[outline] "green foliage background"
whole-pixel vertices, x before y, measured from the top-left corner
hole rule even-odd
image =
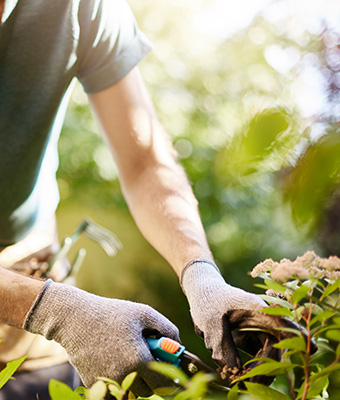
[[[154,43],[154,51],[139,65],[163,124],[171,136],[199,201],[202,218],[216,260],[228,282],[248,290],[255,291],[248,273],[258,262],[268,257],[278,260],[284,257],[293,258],[312,248],[321,255],[339,252],[339,216],[335,202],[339,180],[339,118],[338,97],[339,34],[324,22],[307,29],[287,1],[272,1],[247,24],[227,35],[211,35],[207,33],[217,15],[210,12],[217,1],[209,0],[158,2],[154,0],[131,0],[130,3],[140,27]],[[80,287],[105,296],[123,298],[147,303],[163,313],[180,327],[183,344],[209,362],[209,354],[194,333],[187,303],[179,287],[177,278],[168,265],[143,238],[133,222],[121,193],[116,168],[92,118],[82,88],[76,84],[60,141],[60,168],[58,174],[61,202],[58,212],[60,238],[70,234],[85,215],[115,232],[125,246],[112,260],[95,244],[84,238],[78,244],[87,248],[88,255],[76,281]],[[311,68],[324,78],[324,102],[328,106],[319,112],[306,112],[298,101],[304,76]]]

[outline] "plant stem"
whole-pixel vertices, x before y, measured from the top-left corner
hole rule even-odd
[[[310,370],[309,366],[311,353],[311,331],[310,324],[312,316],[312,312],[314,307],[314,305],[311,298],[309,300],[309,306],[310,304],[308,316],[306,319],[307,341],[306,346],[305,371],[305,383],[303,393],[301,399],[302,400],[306,400],[307,396],[307,394],[310,384],[309,380]]]
[[[286,373],[286,378],[289,386],[289,390],[293,400],[297,399],[296,398],[293,385],[291,378],[290,378],[288,373]]]
[[[125,391],[124,394],[123,392],[120,400],[127,400],[128,398],[128,391]]]
[[[340,356],[336,357],[336,358],[332,363],[328,365],[328,368],[334,366],[338,364],[340,360]]]

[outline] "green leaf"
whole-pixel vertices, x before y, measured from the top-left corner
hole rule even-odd
[[[281,299],[277,297],[265,295],[258,295],[260,296],[257,296],[266,301],[270,304],[276,304],[285,307],[289,309],[293,309],[293,308],[292,304],[285,300]]]
[[[287,350],[287,352],[286,350],[282,356],[282,359],[284,360],[288,360],[292,357],[290,356],[294,356],[298,353],[297,352],[296,350]]]
[[[227,396],[227,400],[237,400],[238,398],[238,385],[234,385],[230,390]]]
[[[284,132],[286,131],[289,125],[287,111],[272,108],[264,110],[252,118],[249,122],[248,126],[243,129],[242,135],[235,135],[235,140],[220,154],[224,157],[220,168],[226,169],[234,176],[248,176],[258,171],[261,163],[265,162],[277,146],[277,140],[282,140],[285,136]]]
[[[276,281],[268,279],[265,280],[265,284],[268,290],[269,289],[273,290],[273,291],[281,294],[285,294],[287,290],[287,288],[283,285]]]
[[[171,364],[163,362],[155,361],[148,364],[148,366],[152,369],[168,377],[172,380],[175,381],[182,386],[185,386],[189,379],[185,374],[183,371]]]
[[[286,282],[285,285],[287,288],[293,291],[294,291],[299,287],[300,281],[296,279],[294,279],[294,280]]]
[[[255,287],[266,290],[268,289],[267,285],[263,284],[254,284],[254,288]]]
[[[281,392],[278,391],[267,386],[257,383],[245,382],[246,387],[249,393],[254,396],[258,399],[263,400],[291,400],[291,398]]]
[[[174,386],[175,387],[159,387],[155,389],[154,388],[154,393],[158,395],[163,397],[165,396],[169,396],[174,395],[176,391],[178,391],[179,388]]]
[[[248,366],[246,365],[251,364],[258,361],[262,361],[266,363],[272,363],[273,361],[273,359],[268,357],[255,357],[257,358],[253,358],[249,360],[243,364],[243,367]]]
[[[212,374],[207,374],[202,372],[198,372],[193,376],[187,384],[187,389],[183,392],[181,394],[190,398],[194,399],[198,399],[204,396],[207,391],[208,383],[215,379],[215,376]]]
[[[122,389],[126,392],[127,392],[133,383],[137,375],[137,372],[133,372],[129,374],[123,379],[122,384],[121,383]]]
[[[340,279],[337,280],[329,286],[327,286],[324,292],[320,298],[321,301],[338,289],[340,288]]]
[[[291,299],[294,304],[298,304],[302,299],[306,297],[307,294],[310,289],[307,285],[301,285],[299,288],[294,291],[291,297]]]
[[[296,322],[297,320],[297,322],[301,320],[302,315],[305,310],[306,312],[306,308],[305,306],[302,306],[298,307],[298,308],[294,310],[295,320]]]
[[[258,273],[256,277],[264,280],[264,281],[268,280],[272,281],[272,278],[267,274],[269,273],[260,273],[259,275]]]
[[[100,380],[96,382],[95,382],[88,391],[87,394],[87,399],[90,400],[101,400],[105,397],[107,390],[106,384],[101,380]]]
[[[243,145],[241,148],[244,157],[249,160],[254,159],[262,159],[270,152],[272,147],[279,136],[288,128],[289,124],[287,113],[283,110],[272,108],[268,108],[255,116],[250,122],[248,130],[245,134],[243,140]]]
[[[318,349],[322,350],[323,354],[325,352],[334,352],[334,350],[331,346],[330,347],[328,343],[329,341],[327,339],[323,338],[319,338],[318,337],[317,344]]]
[[[311,307],[310,303],[305,303],[305,306],[308,310],[312,309],[312,315],[318,315],[324,311],[324,308],[317,304],[315,303],[319,302],[319,299],[317,298],[311,297],[314,303]]]
[[[313,381],[314,382],[308,381],[309,385],[306,398],[311,399],[320,398],[321,395],[324,390],[326,390],[329,384],[329,380],[327,376],[323,376],[319,378]],[[305,390],[306,382],[305,380],[299,389],[297,394],[297,398],[298,400],[302,398],[304,392]]]
[[[28,356],[24,356],[22,357],[11,361],[7,363],[5,368],[0,372],[0,388],[2,388],[5,384],[12,376],[17,369],[23,362],[26,358]]]
[[[340,333],[339,329],[330,329],[326,331],[325,336],[328,339],[333,340],[339,342],[340,342]]]
[[[293,337],[295,338],[290,338],[282,340],[278,343],[274,344],[273,347],[281,349],[293,350],[300,351],[306,351],[306,344],[305,340],[301,337]]]
[[[340,363],[339,363],[332,366],[323,368],[322,370],[314,374],[310,377],[310,382],[313,382],[323,376],[329,375],[334,372],[339,370],[340,368]]]
[[[296,222],[300,224],[310,223],[319,221],[321,217],[327,197],[330,195],[339,182],[339,173],[340,167],[339,163],[340,141],[340,135],[336,130],[330,131],[312,144],[307,149],[300,157],[290,177],[289,191],[287,191],[287,197],[291,204],[293,216]]]
[[[294,317],[293,312],[288,309],[284,307],[279,306],[277,307],[273,306],[275,307],[266,307],[261,309],[261,312],[263,312],[270,315],[282,316],[287,317],[291,319],[295,318]]]
[[[186,391],[182,391],[184,392],[181,392],[174,397],[173,400],[186,400],[190,398],[190,393],[189,395]],[[164,400],[163,397],[162,400]]]
[[[334,315],[335,315],[335,311],[325,310],[324,310],[314,317],[312,319],[310,323],[310,327],[311,326],[318,322],[322,322],[329,319]]]
[[[292,369],[298,365],[287,362],[283,362],[271,361],[257,366],[252,369],[244,375],[233,382],[236,382],[242,380],[247,379],[254,376],[263,375],[275,376],[282,373],[286,372]]]
[[[49,393],[52,400],[61,400],[59,399],[68,400],[79,400],[80,396],[64,383],[56,380],[55,379],[51,379],[48,387]]]
[[[121,388],[114,384],[109,384],[108,387],[110,394],[118,400],[120,400],[124,392]]]
[[[320,329],[320,327],[317,327],[312,330],[312,334],[316,336],[321,336],[319,335],[324,334],[329,330],[335,330],[335,331],[339,330],[339,329],[338,325],[336,325],[332,324],[324,327]]]
[[[97,379],[107,383],[110,383],[115,385],[119,387],[120,387],[119,383],[109,378],[103,377],[98,377]]]
[[[329,386],[329,381],[328,376],[323,376],[313,381],[308,389],[307,394],[307,398],[312,399],[320,395],[323,391],[323,390],[327,390],[328,384]]]
[[[275,331],[276,330],[284,332],[293,333],[294,335],[301,336],[302,338],[303,334],[302,336],[302,331],[298,329],[283,327],[275,327]]]
[[[128,400],[135,400],[136,398],[136,396],[130,391],[129,390],[128,396]]]
[[[88,391],[88,389],[84,388],[86,387],[81,386],[77,387],[74,391],[74,393],[75,393],[80,396],[85,395]]]

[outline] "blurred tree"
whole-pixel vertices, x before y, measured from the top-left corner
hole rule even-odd
[[[310,232],[323,249],[326,255],[340,254],[340,204],[339,200],[340,180],[340,161],[339,157],[340,145],[340,109],[339,105],[340,95],[340,33],[323,23],[323,28],[319,36],[319,48],[314,54],[316,63],[323,78],[325,93],[325,106],[321,113],[314,115],[310,128],[311,132],[316,131],[316,135],[311,134],[293,168],[290,169],[285,180],[285,191],[286,197],[290,203],[295,221],[299,224],[308,225]]]

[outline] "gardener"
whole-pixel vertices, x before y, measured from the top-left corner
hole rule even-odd
[[[144,339],[148,334],[156,333],[178,339],[178,329],[150,306],[121,300],[102,298],[58,282],[63,266],[50,281],[39,280],[16,273],[22,269],[34,271],[44,264],[56,247],[55,210],[59,200],[55,175],[57,164],[57,141],[74,77],[81,82],[110,149],[118,166],[123,191],[135,221],[146,238],[170,264],[178,275],[189,302],[196,331],[202,335],[215,360],[221,365],[236,366],[239,361],[225,315],[234,310],[251,310],[261,302],[255,296],[226,284],[215,265],[204,234],[195,199],[183,170],[176,161],[176,155],[159,122],[136,66],[150,50],[150,43],[138,29],[125,0],[69,0],[47,1],[0,0],[1,21],[0,40],[0,246],[0,323],[0,361],[2,367],[12,359],[28,355],[15,381],[7,383],[0,392],[0,399],[35,399],[38,392],[40,400],[47,398],[47,386],[50,379],[55,378],[77,386],[77,376],[67,360],[75,367],[86,387],[92,385],[99,375],[119,380],[135,369],[139,374],[132,388],[136,394],[146,396],[156,387],[168,384],[164,379],[147,369],[146,364],[153,359]]]

